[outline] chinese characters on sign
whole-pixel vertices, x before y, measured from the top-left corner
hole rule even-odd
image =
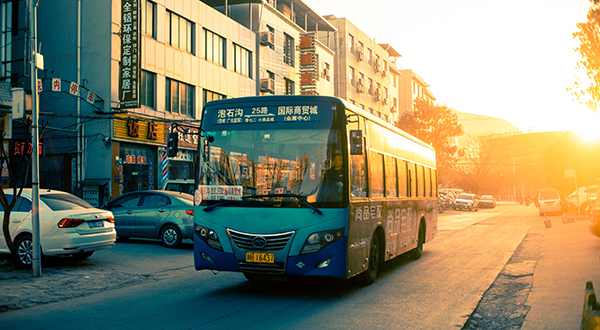
[[[207,200],[241,200],[242,196],[243,186],[211,186],[201,185],[198,187],[202,197],[202,199]]]
[[[139,0],[122,0],[121,39],[121,59],[120,82],[120,88],[121,108],[135,108],[139,107],[139,85],[138,81],[139,75],[139,61],[140,57],[139,40],[139,8],[138,4]]]
[[[28,143],[24,141],[15,140],[13,144],[13,150],[12,154],[15,156],[31,155],[33,147],[32,142]],[[39,143],[38,155],[42,155],[43,147],[43,143],[41,140]]]
[[[226,109],[218,109],[214,111],[213,124],[236,124],[257,123],[280,122],[311,122],[320,120],[319,106],[315,105],[293,105],[295,106],[261,107]]]

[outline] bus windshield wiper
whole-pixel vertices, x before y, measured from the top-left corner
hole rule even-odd
[[[300,201],[304,205],[310,208],[319,215],[323,215],[323,212],[306,200],[305,196],[294,194],[274,194],[272,195],[264,195],[244,196],[241,201],[239,200],[221,200],[214,204],[210,205],[203,209],[204,212],[210,212],[216,208],[228,203],[242,203],[247,200],[251,199],[262,198],[278,198],[283,197],[294,198]]]
[[[258,195],[241,197],[244,199],[263,198],[281,197],[294,198],[300,201],[301,203],[310,208],[315,212],[320,215],[324,214],[323,213],[322,211],[306,200],[306,197],[301,195],[295,194],[273,194],[269,195]]]

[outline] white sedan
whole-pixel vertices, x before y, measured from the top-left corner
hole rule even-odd
[[[96,208],[79,198],[71,194],[56,190],[39,189],[40,198],[39,209],[41,250],[43,255],[71,255],[76,258],[84,259],[92,255],[94,251],[112,247],[116,240],[116,235],[113,212]],[[32,189],[25,188],[10,214],[9,228],[11,236],[19,255],[19,261],[22,266],[30,267],[33,259],[32,224]],[[0,241],[0,253],[10,253],[4,237]],[[10,202],[13,197],[13,189],[4,189],[4,193]],[[0,220],[4,217],[4,209],[0,204]]]

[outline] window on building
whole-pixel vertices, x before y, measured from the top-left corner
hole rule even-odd
[[[359,107],[363,110],[365,110],[365,108],[364,104],[360,104]]]
[[[374,94],[373,86],[373,82],[372,78],[368,78],[367,85],[367,89],[369,94],[372,95]]]
[[[355,86],[356,85],[355,80],[355,69],[353,67],[349,67],[349,75],[348,80],[349,78],[349,83],[351,86]]]
[[[13,29],[19,22],[13,22],[13,2],[7,1],[2,1],[0,4],[0,13],[2,13],[2,17],[0,19],[4,24],[2,24],[2,36],[3,44],[0,51],[1,53],[0,57],[1,69],[2,69],[1,76],[4,78],[9,78],[12,73],[12,49],[13,33],[17,33],[17,29]],[[16,1],[14,5],[19,6]],[[17,34],[14,35],[16,38]]]
[[[156,4],[153,2],[145,0],[142,0],[140,4],[141,10],[141,31],[142,33],[152,37],[154,39],[156,39],[156,25],[155,27],[156,21]]]
[[[327,81],[331,81],[331,71],[330,73],[331,68],[329,63],[325,62],[324,61],[323,67],[324,65],[323,76]]]
[[[187,84],[168,78],[166,80],[166,90],[165,101],[166,99],[165,110],[168,112],[175,113],[187,116],[194,116],[194,86]]]
[[[348,34],[348,42],[347,40],[348,48],[348,52],[351,52],[349,53],[354,54],[354,36],[350,34]]]
[[[284,63],[285,63],[293,67],[294,67],[295,45],[294,38],[293,38],[287,34],[284,33]]]
[[[167,17],[166,18],[167,27],[165,30],[167,34],[167,41],[171,46],[175,47],[192,54],[194,53],[193,44],[194,37],[193,28],[194,24],[190,21],[172,12],[168,11],[166,13]]]
[[[155,108],[156,74],[145,70],[141,70],[140,95],[141,105],[146,106],[151,108]]]
[[[370,108],[368,109],[370,114],[374,114],[374,112],[372,108]]]
[[[227,99],[225,95],[210,91],[211,90],[204,90],[204,104],[205,104],[211,101],[223,99]]]
[[[251,70],[252,56],[251,52],[244,48],[234,43],[234,71],[243,75],[251,78]]]
[[[386,100],[388,99],[388,89],[387,87],[383,87],[383,99]]]
[[[209,61],[224,67],[226,62],[225,59],[226,56],[225,51],[225,39],[209,30],[204,29],[205,35],[205,60]]]
[[[275,33],[275,29],[271,26],[267,25],[267,29],[274,35]],[[274,43],[273,45],[272,43],[268,45],[269,48],[273,50],[275,49],[274,47]]]
[[[370,63],[372,58],[372,51],[369,47],[367,50],[366,57],[367,64],[368,63]]]
[[[397,87],[397,76],[393,76],[392,78],[393,82],[393,87]]]
[[[294,95],[295,93],[295,85],[294,81],[286,78],[284,78],[285,88],[285,95]]]

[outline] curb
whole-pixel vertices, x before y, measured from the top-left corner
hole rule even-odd
[[[580,329],[583,330],[600,330],[600,305],[597,300],[592,281],[588,281],[586,284],[584,303],[582,318],[582,321]]]

